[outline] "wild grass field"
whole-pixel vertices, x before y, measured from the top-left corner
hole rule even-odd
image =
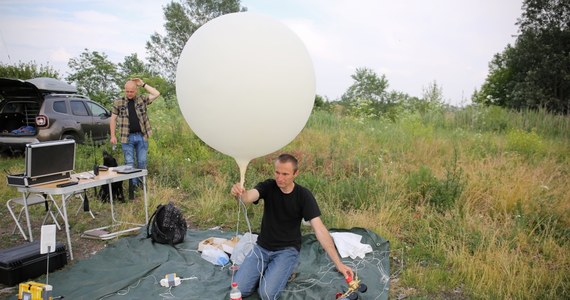
[[[550,115],[543,111],[511,112],[498,108],[468,107],[460,110],[401,115],[396,122],[348,117],[339,110],[315,110],[303,130],[296,139],[279,152],[291,152],[300,159],[301,173],[297,181],[313,191],[320,205],[324,222],[330,228],[365,227],[391,242],[391,274],[390,299],[569,299],[570,292],[570,117]],[[247,230],[243,216],[238,220],[238,206],[229,194],[230,186],[239,180],[239,169],[234,160],[210,148],[192,133],[177,108],[160,101],[153,105],[151,116],[154,132],[149,149],[149,193],[151,209],[159,203],[174,201],[194,225],[200,228],[220,226],[229,230]],[[273,154],[252,160],[247,170],[245,186],[251,187],[261,180],[271,176]],[[89,170],[93,164],[92,147],[80,145],[75,170]],[[123,219],[145,219],[138,202],[120,206],[119,212]],[[23,158],[1,157],[0,166],[9,172],[16,172],[23,168]],[[254,230],[260,228],[261,206],[250,206],[247,212]],[[17,192],[3,181],[0,185],[0,192],[6,199]],[[3,204],[0,212],[3,226],[13,226]],[[90,218],[81,218],[72,230],[83,230]],[[110,145],[103,145],[96,153],[104,149],[110,150]]]

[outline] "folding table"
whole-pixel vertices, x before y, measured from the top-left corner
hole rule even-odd
[[[107,226],[89,230],[84,233],[85,237],[104,239],[109,239],[139,229],[148,223],[148,205],[146,185],[146,177],[149,173],[144,169],[140,169],[135,172],[129,173],[117,173],[113,167],[106,170],[101,170],[96,177],[90,172],[77,173],[72,175],[70,181],[77,181],[78,184],[62,187],[57,187],[61,182],[55,182],[31,186],[17,186],[17,190],[23,194],[25,204],[27,199],[32,193],[42,193],[48,195],[52,200],[55,195],[61,195],[61,208],[63,212],[63,217],[70,257],[73,261],[73,255],[66,201],[71,196],[79,192],[89,188],[98,187],[107,184],[110,192],[110,201],[112,220],[113,224]],[[112,183],[122,181],[142,177],[145,212],[145,224],[138,224],[119,221],[115,218],[113,200],[112,187]],[[105,229],[112,228],[120,224],[129,224],[135,226],[128,229],[115,232],[109,232]],[[33,241],[31,226],[27,209],[27,205],[24,205],[30,241]]]

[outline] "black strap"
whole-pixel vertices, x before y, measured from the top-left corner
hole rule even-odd
[[[83,211],[85,212],[89,212],[90,210],[89,201],[87,191],[88,190],[84,190],[84,196]]]
[[[154,212],[149,219],[147,226],[147,238],[150,237],[151,237],[150,230],[151,225],[153,222],[158,212],[164,208],[164,205],[160,204],[159,204]]]

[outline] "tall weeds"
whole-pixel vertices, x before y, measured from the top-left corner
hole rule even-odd
[[[301,162],[298,183],[312,189],[319,203],[325,224],[330,228],[365,227],[390,240],[395,273],[390,287],[391,299],[403,295],[425,298],[518,299],[570,299],[570,195],[568,188],[570,169],[570,118],[563,116],[554,116],[542,111],[511,112],[502,109],[472,106],[458,111],[435,110],[420,114],[404,114],[395,121],[354,118],[337,112],[314,111],[307,125],[294,141],[281,150],[293,153]],[[172,200],[182,207],[189,222],[200,228],[220,226],[229,230],[247,230],[242,214],[238,218],[238,204],[229,194],[230,185],[239,180],[239,170],[234,160],[212,149],[197,138],[186,124],[178,110],[158,104],[150,113],[155,132],[149,147],[149,194],[152,207]],[[277,152],[251,161],[246,174],[246,187],[250,188],[260,181],[273,175],[272,161]],[[78,168],[89,168],[93,162],[92,148],[81,145],[78,150]],[[263,205],[251,205],[246,209],[254,231],[259,228]],[[1,167],[15,172],[24,166],[19,158],[2,158]],[[120,212],[139,220],[142,216],[138,204],[128,204]],[[9,196],[16,193],[2,182],[0,191]]]

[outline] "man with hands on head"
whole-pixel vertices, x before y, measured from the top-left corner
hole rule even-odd
[[[142,169],[146,169],[147,163],[148,139],[152,133],[150,123],[147,112],[147,106],[160,96],[159,91],[144,82],[139,78],[132,78],[126,82],[124,88],[125,96],[115,100],[113,103],[110,125],[110,141],[113,145],[117,143],[116,130],[118,124],[119,131],[119,140],[124,154],[125,164]],[[133,178],[129,183],[129,199],[134,199],[134,189],[139,185],[140,178]],[[138,87],[145,89],[148,94],[142,95],[138,95]]]
[[[264,211],[262,219],[261,228],[257,243],[247,255],[235,275],[235,279],[244,297],[253,294],[257,288],[261,299],[277,299],[298,263],[301,244],[301,222],[303,218],[309,222],[319,242],[338,270],[346,278],[354,278],[353,270],[341,261],[334,244],[332,237],[320,218],[321,213],[315,198],[309,190],[293,181],[299,175],[297,158],[289,154],[282,154],[274,161],[274,179],[269,179],[259,183],[252,189],[246,191],[240,183],[235,183],[231,189],[231,194],[247,204],[251,203],[258,204],[260,199],[264,199]]]

